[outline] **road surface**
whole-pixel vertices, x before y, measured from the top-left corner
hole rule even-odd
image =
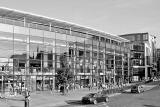
[[[110,100],[108,104],[104,103],[100,103],[96,105],[92,104],[81,104],[80,100],[71,100],[65,101],[69,104],[68,105],[60,106],[58,107],[160,107],[160,86],[157,86],[151,89],[152,90],[147,90],[144,92],[139,94],[127,92],[125,92],[121,94],[110,98]]]

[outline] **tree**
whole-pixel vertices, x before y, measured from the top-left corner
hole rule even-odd
[[[67,58],[66,53],[64,53],[60,55],[60,68],[57,69],[56,82],[56,86],[59,87],[57,86],[62,85],[70,83],[74,82],[73,81],[73,72],[72,72],[70,67],[67,61]]]

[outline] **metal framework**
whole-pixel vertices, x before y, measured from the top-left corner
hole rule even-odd
[[[126,44],[129,40],[91,28],[86,27],[68,22],[63,21],[47,17],[34,14],[11,9],[5,8],[0,8],[0,50],[6,54],[8,51],[8,56],[0,54],[0,66],[2,72],[9,72],[9,76],[5,75],[6,79],[4,82],[13,86],[13,92],[19,93],[24,89],[22,88],[27,88],[32,91],[37,90],[56,89],[57,85],[56,83],[57,79],[57,70],[65,68],[64,63],[68,66],[70,71],[74,73],[73,83],[68,83],[74,88],[78,85],[81,87],[85,87],[90,84],[93,86],[97,86],[101,83],[102,84],[111,84],[118,85],[123,83],[127,81],[130,74],[129,55],[130,51],[128,46]],[[9,86],[1,82],[1,83],[4,88],[0,88],[3,90],[7,90]],[[60,58],[64,58],[63,60]],[[3,68],[5,65],[5,69]]]

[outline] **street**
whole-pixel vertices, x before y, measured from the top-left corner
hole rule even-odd
[[[61,107],[160,107],[160,86],[158,86],[154,87],[154,88],[150,90],[146,90],[145,92],[139,94],[135,93],[125,92],[121,94],[110,98],[110,100],[108,104],[104,103],[100,103],[96,105],[92,104],[81,104],[81,102],[79,101],[74,100],[70,101],[68,101],[68,105],[62,106],[58,106]]]
[[[66,95],[60,95],[60,94],[55,92],[53,93],[47,92],[37,93],[33,93],[31,94],[30,105],[29,107],[160,107],[160,90],[159,81],[156,82],[143,85],[145,86],[145,92],[139,94],[135,93],[130,93],[130,90],[126,90],[122,93],[118,93],[112,94],[109,96],[110,98],[108,103],[104,103],[104,102],[96,104],[97,105],[91,104],[82,104],[81,101],[82,96],[83,96],[91,92],[97,92],[94,90],[89,91],[88,89],[83,89],[72,91],[71,91]],[[0,102],[0,107],[24,107],[24,105],[23,96],[18,96],[16,97],[10,98],[5,100],[1,99]]]
[[[133,93],[124,93],[118,96],[112,97],[108,105],[110,106],[108,107],[160,107],[160,87],[158,86],[152,89],[139,94]]]

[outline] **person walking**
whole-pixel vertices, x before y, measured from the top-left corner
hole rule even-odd
[[[60,87],[60,91],[62,94],[63,96],[64,94],[64,85],[61,85]]]
[[[66,90],[67,94],[69,90],[69,86],[71,85],[67,84],[66,86]]]
[[[91,89],[91,84],[88,84],[88,88],[90,92]]]

